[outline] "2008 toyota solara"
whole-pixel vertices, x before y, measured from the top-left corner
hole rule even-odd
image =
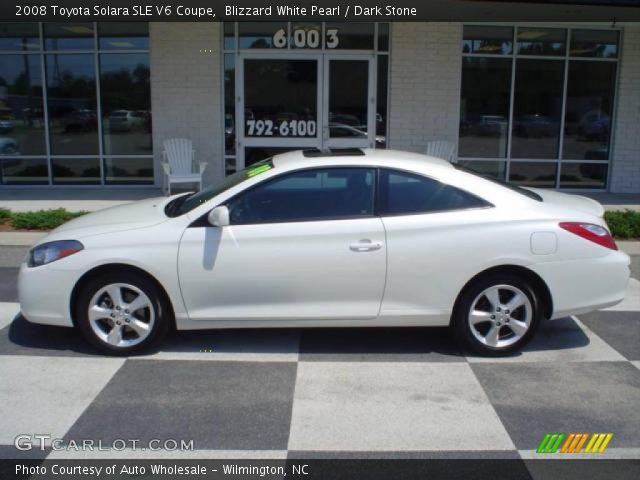
[[[629,277],[629,257],[618,250],[603,219],[603,207],[592,199],[545,190],[527,189],[495,182],[438,159],[412,153],[384,150],[343,149],[330,151],[308,150],[277,155],[230,176],[218,185],[200,191],[117,206],[77,218],[56,229],[31,249],[19,272],[19,294],[22,313],[30,322],[78,328],[89,343],[110,354],[131,354],[156,345],[173,325],[176,329],[294,327],[450,326],[465,347],[483,355],[499,355],[519,349],[531,339],[541,322],[611,306],[623,300]]]

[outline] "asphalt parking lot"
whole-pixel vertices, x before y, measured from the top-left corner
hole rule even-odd
[[[458,349],[446,329],[351,329],[273,330],[177,332],[165,341],[156,353],[128,359],[103,357],[90,350],[73,330],[29,324],[17,314],[16,270],[27,248],[0,246],[0,457],[15,458],[22,455],[52,458],[158,457],[159,453],[128,450],[115,452],[33,451],[19,452],[12,446],[18,434],[44,433],[67,441],[92,439],[109,445],[116,439],[162,439],[193,440],[194,451],[165,454],[180,458],[413,457],[422,458],[531,458],[546,432],[610,432],[614,435],[603,457],[640,458],[640,257],[633,259],[633,276],[626,301],[613,309],[546,323],[524,353],[507,358],[490,359],[467,356]]]

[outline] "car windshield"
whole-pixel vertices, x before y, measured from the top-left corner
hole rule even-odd
[[[273,165],[272,159],[270,158],[256,163],[247,168],[227,177],[221,182],[213,185],[199,192],[191,194],[186,194],[171,201],[165,208],[165,213],[170,217],[176,217],[184,214],[194,209],[218,195],[248,179],[259,175],[272,169]]]
[[[497,179],[493,177],[482,175],[468,168],[454,162],[453,166],[457,169],[473,175],[478,176],[504,187],[509,189],[515,192],[537,201],[542,202],[543,200],[541,196],[534,192],[525,188],[502,181]]]

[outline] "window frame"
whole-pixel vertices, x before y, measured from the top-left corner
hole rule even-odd
[[[364,169],[373,171],[373,209],[371,215],[345,216],[339,216],[281,222],[260,222],[236,224],[230,224],[230,226],[275,225],[290,223],[297,223],[362,219],[402,217],[436,214],[450,212],[454,212],[495,208],[494,204],[483,198],[467,190],[451,184],[443,182],[432,177],[415,171],[399,168],[382,167],[378,165],[332,165],[330,166],[312,166],[283,172],[266,179],[249,187],[214,205],[196,220],[189,225],[190,228],[201,227],[212,227],[208,222],[207,217],[212,210],[220,206],[225,206],[229,209],[229,204],[238,197],[267,183],[292,174],[313,170],[330,169]],[[400,213],[382,213],[381,177],[384,170],[421,177],[458,190],[479,200],[483,205],[462,208],[433,210],[424,212]]]

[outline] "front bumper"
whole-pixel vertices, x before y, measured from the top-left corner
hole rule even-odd
[[[70,308],[70,296],[77,279],[77,272],[68,270],[61,270],[53,269],[49,264],[38,267],[30,268],[24,262],[21,266],[18,278],[18,295],[22,314],[28,321],[41,324],[72,327],[73,323]]]
[[[534,271],[545,281],[550,290],[553,302],[553,308],[552,319],[585,313],[612,306],[621,302],[624,298],[630,276],[630,257],[622,251],[614,251],[603,257],[575,260],[539,263],[529,267]]]

